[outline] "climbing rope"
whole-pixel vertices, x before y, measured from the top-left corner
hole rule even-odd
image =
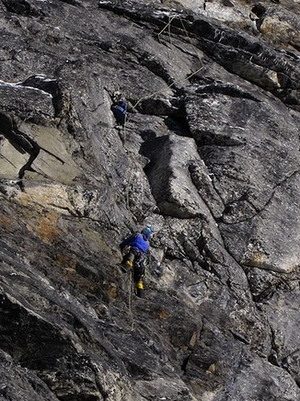
[[[122,140],[124,147],[126,143],[126,121],[127,123],[126,119],[127,120],[126,116],[127,118],[127,113],[126,111],[126,115],[124,123],[121,131]]]
[[[169,16],[169,21],[165,26],[158,34],[158,39],[160,43],[160,36],[166,29],[167,27],[168,29],[169,40],[170,42],[172,46],[171,39],[171,30],[170,32],[171,24],[172,22],[175,17],[174,15],[172,18]]]
[[[132,300],[133,282],[133,271],[130,270],[129,288],[128,301],[128,306],[129,314],[131,322],[131,328],[133,331],[135,325],[134,316],[132,310]]]
[[[175,85],[190,79],[192,77],[201,71],[204,67],[201,56],[199,55],[198,50],[194,44],[193,44],[184,24],[180,16],[179,17],[180,21],[184,31],[185,35],[188,39],[190,44],[193,48],[194,52],[199,60],[201,67],[187,76],[187,77],[181,80],[176,80],[174,81],[169,85],[165,88],[158,91],[156,91],[151,94],[147,96],[142,97],[137,101],[133,107],[134,109],[142,100],[147,99],[153,97],[158,94],[160,94],[166,91],[171,88]],[[168,22],[165,26],[158,34],[158,39],[160,43],[160,36],[168,27],[168,32],[170,44],[173,46],[171,39],[171,24],[174,19],[177,16],[171,16],[173,17],[169,17],[169,21]]]
[[[131,169],[131,175],[130,173],[128,184],[126,190],[126,205],[128,209],[130,205],[129,204],[129,197],[130,187],[133,176],[133,169]]]

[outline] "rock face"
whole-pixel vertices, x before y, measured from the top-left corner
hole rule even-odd
[[[299,128],[300,118],[299,19],[296,2],[216,1],[208,2],[166,1],[0,0],[1,48],[0,89],[0,399],[19,401],[124,401],[160,400],[179,401],[296,401],[300,400],[299,301],[300,231]],[[139,299],[134,293],[131,275],[121,272],[119,244],[122,238],[150,223],[155,233],[151,241],[151,252],[145,278],[145,298]],[[112,94],[120,90],[130,106],[125,127],[117,125],[111,110]]]

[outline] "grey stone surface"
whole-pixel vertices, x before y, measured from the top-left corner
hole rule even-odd
[[[0,400],[123,401],[163,400],[174,401],[298,401],[300,397],[299,312],[300,287],[299,202],[299,49],[297,5],[292,1],[271,2],[217,1],[163,1],[1,0],[0,5],[0,220]],[[146,294],[144,299],[135,297],[131,275],[121,272],[119,244],[126,235],[142,228],[144,224],[151,224],[155,233],[151,241],[151,254],[145,275]],[[120,90],[130,105],[126,127],[118,126],[111,111],[112,94]]]

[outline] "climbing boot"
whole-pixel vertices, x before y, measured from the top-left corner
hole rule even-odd
[[[126,262],[126,266],[128,266],[128,268],[132,268],[133,266],[133,262],[131,260],[127,260]]]
[[[131,260],[127,260],[121,264],[121,267],[123,271],[124,272],[126,273],[131,270],[133,266],[133,262]]]
[[[143,280],[142,282],[141,280],[136,283],[136,295],[141,298],[145,297],[144,296],[144,287]]]

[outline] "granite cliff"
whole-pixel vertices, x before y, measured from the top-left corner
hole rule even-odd
[[[0,401],[143,401],[150,400],[191,401],[296,401],[300,399],[299,288],[300,264],[300,192],[299,169],[300,73],[299,2],[295,0],[133,1],[57,0],[0,0],[0,199]],[[150,223],[155,233],[151,241],[151,254],[146,273],[146,296],[142,300],[134,295],[131,275],[121,272],[119,244],[125,236],[141,228]],[[130,105],[125,128],[117,125],[111,110],[112,94],[120,90]]]

